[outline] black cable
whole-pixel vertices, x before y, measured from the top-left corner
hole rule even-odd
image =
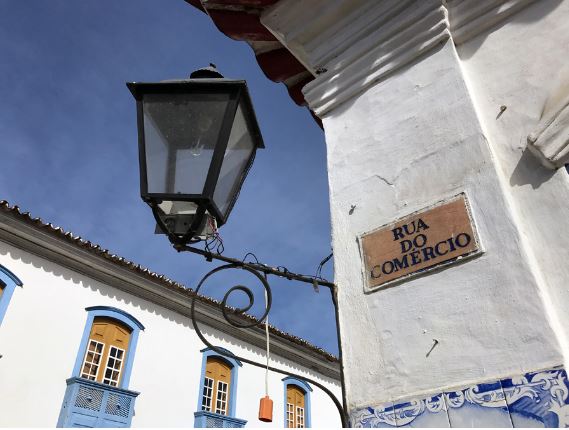
[[[319,263],[316,273],[315,278],[322,279],[322,270],[324,266],[333,256],[333,252],[332,252]]]
[[[261,264],[255,254],[251,252],[247,252],[243,258],[242,260],[244,263],[248,256],[252,256],[254,259],[256,264]]]

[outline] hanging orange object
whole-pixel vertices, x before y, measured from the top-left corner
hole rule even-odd
[[[267,394],[266,396],[260,399],[259,414],[259,420],[265,422],[272,422],[273,410],[273,402],[269,397]]]

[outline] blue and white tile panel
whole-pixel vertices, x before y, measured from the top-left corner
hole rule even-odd
[[[535,427],[569,427],[569,383],[566,371],[562,368],[555,368],[493,382],[476,385],[423,398],[392,402],[352,411],[350,418],[352,427],[378,428],[383,427]]]

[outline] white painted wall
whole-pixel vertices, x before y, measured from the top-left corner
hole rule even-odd
[[[569,44],[569,1],[541,0],[513,16],[499,28],[482,34],[457,48],[466,80],[485,134],[488,138],[516,214],[516,223],[526,239],[534,266],[542,279],[540,295],[564,352],[565,366],[569,365],[569,264],[569,251],[567,236],[569,229],[569,175],[564,167],[556,171],[543,167],[535,156],[526,149],[527,137],[537,126],[547,103],[569,91],[569,68],[567,48]],[[496,120],[500,106],[506,106],[506,111]]]
[[[55,427],[66,388],[65,380],[71,376],[87,316],[86,307],[98,305],[114,306],[127,312],[139,320],[146,328],[139,337],[129,389],[141,392],[135,403],[135,415],[132,422],[132,427],[193,427],[201,377],[202,355],[199,350],[205,348],[195,334],[189,319],[167,309],[114,288],[7,244],[0,242],[0,263],[17,275],[25,285],[15,291],[0,329],[0,396],[0,427]],[[270,395],[274,402],[274,421],[270,425],[257,420],[259,400],[264,393],[264,371],[244,363],[239,369],[237,393],[236,417],[248,420],[248,427],[283,427],[283,376],[270,373]],[[339,426],[340,420],[332,401],[317,387],[311,394],[313,426]],[[209,333],[219,346],[223,346],[236,354],[262,361],[261,351],[224,334],[203,327],[202,331]],[[322,382],[341,398],[339,383],[302,368],[282,357],[274,356],[273,364],[301,373]]]
[[[326,136],[336,283],[338,288],[348,408],[353,409],[474,384],[564,364],[568,359],[569,290],[566,283],[569,276],[567,244],[569,181],[566,170],[548,171],[525,148],[528,134],[535,130],[546,107],[569,96],[569,67],[566,60],[569,43],[569,0],[458,1],[384,2],[342,0],[318,3],[320,13],[307,15],[298,1],[282,0],[263,14],[262,23],[310,70],[323,71],[302,90],[309,105],[323,120]],[[482,256],[367,295],[363,293],[362,260],[356,240],[359,235],[452,196],[466,191],[484,251]],[[435,339],[439,342],[427,358]],[[498,117],[502,104],[507,109]]]
[[[509,185],[503,180],[475,111],[463,78],[462,67],[451,40],[333,110],[323,118],[326,135],[335,262],[335,278],[340,294],[339,302],[349,408],[371,405],[421,393],[439,391],[446,387],[459,386],[561,364],[563,360],[559,344],[551,325],[541,294],[540,278],[519,226],[517,214],[509,199]],[[363,295],[362,262],[356,241],[356,236],[463,191],[467,194],[485,253],[477,258],[369,295]],[[425,356],[434,343],[433,338],[440,342],[430,355]],[[348,214],[352,205],[356,205],[353,215]]]

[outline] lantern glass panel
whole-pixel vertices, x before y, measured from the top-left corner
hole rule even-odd
[[[248,166],[255,149],[255,144],[252,138],[251,131],[247,122],[242,102],[240,102],[236,112],[227,147],[224,156],[220,173],[214,193],[214,202],[225,218],[231,208],[231,204],[238,193]]]
[[[202,194],[229,99],[229,95],[224,93],[206,94],[185,94],[145,94],[143,100],[146,163],[148,194]]]

